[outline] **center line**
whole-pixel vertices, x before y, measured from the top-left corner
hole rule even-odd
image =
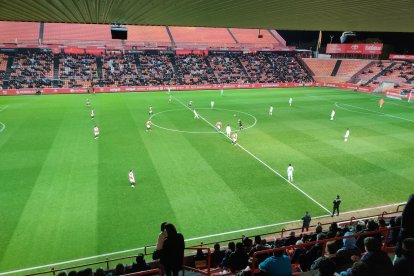
[[[263,165],[273,172],[275,174],[284,180],[293,187],[299,191],[319,206],[328,213],[332,213],[324,206],[304,191],[290,181],[278,172],[272,168],[267,164],[252,153],[238,143],[236,145]],[[199,114],[198,114],[200,118],[208,124],[215,129],[217,128],[212,124],[209,121]],[[175,97],[174,97],[178,102],[192,112],[194,111],[186,105],[181,101]],[[220,132],[220,134],[224,135],[227,139],[231,141],[231,138],[227,137],[223,132]]]

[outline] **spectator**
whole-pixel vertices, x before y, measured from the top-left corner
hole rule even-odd
[[[125,273],[125,267],[124,265],[120,263],[121,264],[117,264],[115,268],[114,275],[124,275]]]
[[[300,256],[306,253],[306,249],[303,247],[299,247],[294,250],[291,260],[291,263],[294,264],[298,263],[299,259]],[[296,245],[300,245],[304,243],[303,242],[302,240],[298,240],[296,243]]]
[[[205,255],[202,250],[203,249],[197,249],[197,252],[193,259],[194,262],[193,267],[198,268],[203,268],[207,266],[207,259]]]
[[[368,237],[364,239],[365,248],[367,252],[361,259],[361,261],[367,264],[369,269],[369,273],[368,276],[390,276],[394,275],[392,262],[388,256],[385,252],[381,251],[381,243],[374,237]]]
[[[138,254],[136,257],[136,261],[132,266],[132,271],[135,272],[145,271],[151,269],[151,268],[146,262],[144,258],[144,254]]]
[[[214,251],[211,255],[211,267],[216,267],[220,265],[224,257],[225,253],[220,249],[220,246],[217,242],[214,246]]]
[[[312,263],[318,258],[322,256],[323,247],[323,243],[318,243],[314,245],[304,254],[305,255],[300,256],[300,266],[303,271],[308,271],[310,268]],[[326,239],[326,235],[323,233],[319,233],[317,237],[317,241],[321,241],[325,239]]]
[[[333,276],[340,275],[335,272],[335,264],[331,259],[326,257],[322,257],[321,261],[319,263],[319,269],[318,267],[319,274],[316,275],[323,276]]]
[[[284,246],[286,246],[295,245],[297,240],[296,235],[295,237],[295,232],[293,231],[291,231],[288,238],[284,241]]]
[[[414,273],[414,238],[407,238],[403,241],[402,246],[402,253],[401,257],[396,260],[394,264],[394,268],[395,274],[397,276],[403,276],[410,275]]]
[[[414,213],[414,194],[413,194],[409,196],[407,203],[403,211],[401,218],[401,226],[399,234],[397,240],[397,242],[395,250],[396,258],[401,256],[402,254],[402,242],[407,238],[414,238],[414,219],[413,221]]]
[[[230,256],[234,251],[235,253],[235,244],[234,242],[230,242],[229,241],[227,250],[225,252],[221,265],[221,267],[226,268],[228,267],[228,263]]]
[[[377,233],[379,234],[372,234],[361,236],[358,237],[356,243],[356,244],[361,251],[363,252],[364,250],[364,242],[365,238],[370,237],[375,237],[381,244],[381,234]],[[370,232],[379,230],[379,225],[373,220],[369,220],[366,225],[367,225],[366,229],[361,232],[363,233]]]
[[[161,229],[157,240],[156,249],[153,254],[153,260],[159,259],[161,255],[161,251],[163,247],[164,242],[167,236],[167,233],[165,229],[165,224],[166,226],[167,222],[163,222],[162,224],[161,222]]]
[[[309,231],[309,228],[311,220],[311,216],[310,216],[308,211],[307,210],[305,214],[302,218],[303,224],[302,223],[302,228],[301,232],[304,232],[304,230]]]
[[[259,269],[265,273],[265,275],[278,276],[288,276],[292,275],[292,269],[290,261],[288,256],[285,255],[283,250],[273,252],[273,256],[269,257],[259,264]]]
[[[164,226],[167,233],[167,236],[164,242],[163,247],[163,252],[161,258],[161,262],[164,266],[167,276],[173,275],[178,276],[178,271],[182,269],[184,254],[184,238],[182,234],[177,232],[176,227],[172,224],[168,223]]]
[[[98,268],[95,272],[95,274],[93,275],[98,276],[105,276],[105,273],[103,269],[102,268]]]
[[[245,251],[242,243],[238,242],[236,245],[236,249],[235,252],[231,253],[230,258],[229,256],[228,266],[232,272],[233,272],[244,269],[248,264],[248,261],[249,257]]]

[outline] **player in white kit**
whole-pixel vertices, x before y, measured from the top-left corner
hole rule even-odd
[[[90,116],[93,121],[95,115],[94,114],[94,110],[92,109],[90,113]]]
[[[199,116],[195,109],[193,111],[194,115],[194,119],[199,119]]]
[[[135,178],[134,174],[132,170],[130,170],[128,174],[131,187],[134,188],[135,186]]]
[[[273,110],[273,105],[271,105],[269,109],[269,115],[272,116]]]
[[[214,101],[211,101],[210,106],[211,104],[211,109],[215,108],[214,107],[214,103],[215,105]]]
[[[293,102],[293,98],[290,97],[289,102],[289,106],[291,107]]]
[[[153,114],[153,110],[152,106],[149,106],[149,116],[152,116]]]
[[[347,128],[344,138],[344,141],[347,142],[349,138],[350,132],[349,128]]]
[[[89,107],[90,105],[90,100],[88,99],[86,99],[86,106]]]
[[[334,111],[336,110],[332,110],[331,115],[330,121],[331,120],[333,120],[336,112]]]
[[[95,139],[99,138],[99,129],[96,125],[93,130],[94,132],[94,137]]]
[[[293,175],[294,169],[292,165],[290,163],[287,169],[288,180],[289,182],[293,182]]]
[[[146,130],[147,132],[151,130],[151,122],[149,119],[146,123]]]
[[[172,101],[172,97],[173,96],[169,95],[169,103],[173,102]]]
[[[231,129],[230,125],[227,125],[226,128],[226,136],[230,138],[231,133]]]
[[[223,88],[222,90],[221,88],[220,95],[223,96],[224,92]]]

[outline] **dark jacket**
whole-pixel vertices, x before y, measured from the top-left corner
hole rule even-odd
[[[394,274],[393,265],[390,258],[388,256],[385,252],[381,251],[368,251],[361,259],[361,261],[366,263],[368,265],[369,269],[369,275],[366,276],[393,276]]]
[[[243,251],[245,250],[237,250],[230,255],[228,265],[230,269],[232,272],[246,268],[247,264],[248,266],[248,261],[249,257],[246,252]]]
[[[184,252],[184,246],[185,248],[184,239],[182,235],[183,234],[178,233],[176,237],[167,237],[164,242],[163,247],[161,258],[161,262],[167,269],[180,270],[183,264]]]

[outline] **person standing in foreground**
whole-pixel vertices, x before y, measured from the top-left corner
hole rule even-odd
[[[135,188],[135,178],[134,174],[132,170],[130,170],[128,175],[129,177],[130,184],[132,188]]]
[[[161,258],[161,262],[164,266],[165,270],[167,276],[173,275],[178,276],[178,273],[182,268],[184,256],[184,246],[185,248],[184,238],[182,234],[177,232],[176,227],[172,224],[169,223],[165,225],[165,229],[167,233],[167,236],[164,242],[162,250],[163,252]]]
[[[334,118],[335,114],[335,110],[332,110],[331,115],[330,121],[331,119],[331,122]]]
[[[333,211],[331,217],[333,217],[336,210],[337,213],[337,216],[339,216],[339,207],[341,203],[341,200],[339,195],[336,195],[338,196],[334,199],[333,204]]]
[[[290,163],[287,169],[288,180],[289,182],[293,182],[293,173],[294,169],[292,165]]]
[[[302,217],[303,222],[302,229],[301,231],[304,232],[304,230],[309,231],[309,226],[311,221],[311,217],[308,212],[307,210],[304,216],[305,217]]]
[[[349,128],[347,128],[344,138],[344,141],[347,142],[349,138],[350,132]]]

